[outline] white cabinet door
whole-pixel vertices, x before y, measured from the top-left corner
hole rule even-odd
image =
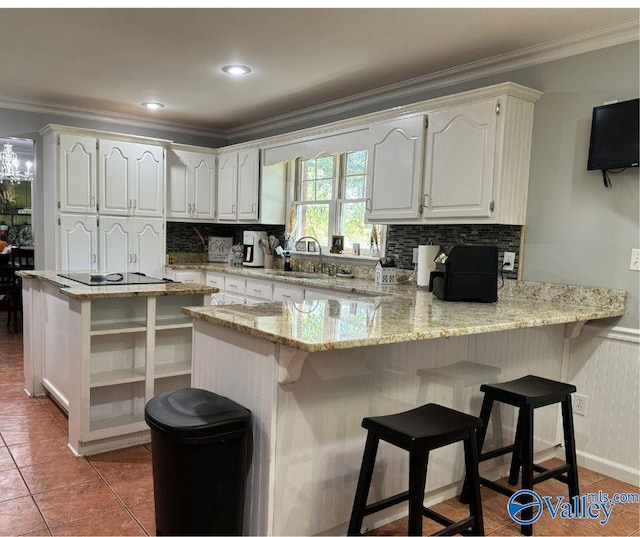
[[[369,221],[414,220],[419,218],[420,214],[425,125],[426,116],[419,115],[406,118],[390,120],[371,126],[369,133],[369,146],[366,211],[366,216]]]
[[[59,154],[58,170],[59,176],[59,202],[58,209],[63,212],[83,213],[96,214],[96,189],[97,185],[96,138],[62,134],[58,136]]]
[[[187,283],[204,284],[204,279],[203,272],[199,270],[175,270],[173,273],[173,279],[178,282]]]
[[[200,153],[192,153],[190,167],[192,179],[192,206],[193,208],[192,217],[198,220],[213,220],[215,217],[215,205],[214,200],[215,194],[215,156],[212,154]]]
[[[99,267],[101,271],[126,271],[130,269],[130,265],[132,261],[133,241],[133,236],[131,230],[131,223],[130,219],[126,217],[106,216],[101,216],[99,222]]]
[[[163,147],[139,144],[131,144],[133,152],[132,157],[133,168],[132,172],[133,186],[133,214],[137,216],[156,217],[162,217],[164,206],[164,164]]]
[[[491,217],[492,209],[497,116],[497,98],[430,113],[428,134],[425,177],[425,208],[423,218],[452,217]]]
[[[98,266],[97,247],[98,243],[97,230],[97,217],[88,215],[60,215],[58,228],[60,252],[59,268],[64,271],[87,270],[96,270]]]
[[[304,299],[304,288],[302,287],[293,286],[275,283],[273,291],[273,302],[287,302],[291,301],[296,302],[302,302]]]
[[[172,218],[189,219],[191,211],[191,182],[190,171],[191,153],[188,151],[173,149],[168,151],[167,160],[168,158],[167,200],[167,217]]]
[[[162,278],[163,276],[165,260],[165,233],[162,219],[146,218],[135,218],[133,221],[133,234],[134,238],[132,256],[132,266],[133,270],[141,272],[148,276]]]
[[[237,221],[237,172],[238,152],[233,152],[218,156],[218,183],[217,194],[218,220]]]
[[[131,157],[130,143],[100,139],[99,144],[99,162],[98,177],[99,205],[101,214],[127,216],[131,210]]]
[[[258,220],[259,188],[260,173],[259,160],[259,150],[255,148],[238,151],[238,199],[237,203],[238,207],[238,220],[245,221],[253,221]]]

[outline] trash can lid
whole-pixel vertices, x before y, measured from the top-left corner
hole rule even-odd
[[[145,420],[149,426],[175,437],[191,438],[206,437],[245,430],[251,427],[252,420],[250,411],[232,400],[209,391],[195,388],[185,388],[166,392],[153,397],[147,404],[145,408]]]

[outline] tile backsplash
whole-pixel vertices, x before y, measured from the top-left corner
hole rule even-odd
[[[472,225],[388,225],[386,246],[387,255],[395,257],[397,268],[413,271],[412,252],[418,245],[432,243],[446,248],[458,244],[483,245],[494,245],[498,247],[500,263],[504,251],[511,251],[516,253],[515,268],[514,272],[505,272],[504,277],[516,279],[519,263],[519,253],[522,230],[521,226],[476,224]],[[234,244],[242,242],[242,233],[246,230],[265,231],[276,236],[284,244],[284,226],[252,224],[222,224],[167,222],[167,254],[181,254],[180,259],[186,259],[185,253],[190,260],[196,261],[200,255],[202,260],[206,260],[206,248],[202,243],[194,229],[198,230],[205,239],[209,236],[233,237]],[[348,268],[348,261],[344,268]]]

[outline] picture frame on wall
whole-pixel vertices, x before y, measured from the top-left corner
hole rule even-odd
[[[344,248],[344,236],[342,235],[332,235],[330,252],[333,253],[342,253],[342,252]]]

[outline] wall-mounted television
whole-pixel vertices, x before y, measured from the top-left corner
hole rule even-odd
[[[587,170],[602,170],[606,187],[608,182],[607,171],[637,166],[640,160],[639,132],[640,128],[639,121],[639,99],[598,106],[593,109],[590,144]]]

